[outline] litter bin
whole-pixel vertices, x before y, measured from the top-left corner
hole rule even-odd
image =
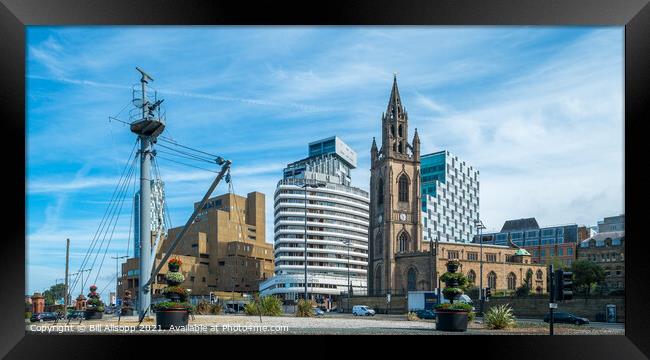
[[[612,304],[607,304],[606,307],[606,321],[609,323],[615,323],[617,319],[616,309],[616,305]]]

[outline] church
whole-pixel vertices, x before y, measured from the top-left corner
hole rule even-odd
[[[416,128],[409,142],[409,121],[408,114],[400,95],[395,75],[386,111],[381,117],[382,134],[380,148],[373,137],[371,148],[370,211],[368,238],[368,296],[382,296],[386,294],[400,295],[415,290],[433,290],[438,287],[438,279],[445,271],[445,265],[448,260],[457,259],[461,264],[460,270],[477,286],[481,283],[479,274],[483,274],[482,285],[495,290],[513,290],[528,281],[533,292],[546,292],[546,266],[538,264],[533,264],[529,253],[510,242],[510,246],[482,245],[474,243],[440,242],[424,241],[421,207],[420,139]]]

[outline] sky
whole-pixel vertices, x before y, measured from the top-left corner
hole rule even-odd
[[[381,138],[381,115],[387,106],[394,72],[397,76],[401,98],[409,113],[409,129],[419,129],[422,154],[446,149],[480,171],[480,215],[488,230],[498,230],[505,220],[535,216],[541,226],[571,223],[594,226],[599,219],[624,213],[623,27],[158,27],[27,27],[26,219],[27,293],[44,290],[64,278],[65,238],[71,239],[70,273],[79,270],[136,140],[127,126],[108,117],[129,121],[132,86],[139,83],[138,65],[155,79],[151,84],[164,101],[168,125],[163,135],[179,143],[232,160],[232,185],[238,195],[257,190],[266,194],[267,243],[273,241],[273,193],[285,165],[307,156],[307,143],[337,134],[358,153],[358,166],[352,174],[353,185],[368,190],[371,137]],[[159,157],[172,226],[182,226],[214,178],[215,173],[175,163]],[[110,241],[89,275],[105,295],[115,287],[115,256],[133,252],[129,244],[131,204],[126,201]],[[229,189],[222,183],[213,194],[225,194]]]

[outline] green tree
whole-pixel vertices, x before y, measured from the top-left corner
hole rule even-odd
[[[591,292],[591,288],[605,280],[605,274],[603,269],[598,264],[585,260],[577,260],[573,262],[571,269],[573,273],[574,286],[580,291],[587,295]]]
[[[533,274],[532,270],[529,269],[526,274],[526,276],[522,285],[516,289],[516,295],[519,296],[526,296],[530,294],[532,287],[532,278]]]
[[[552,264],[555,270],[561,270],[559,269],[565,270],[569,270],[569,268],[562,260],[555,256],[554,256],[550,258],[547,258],[545,263],[548,266]]]
[[[42,294],[45,300],[45,305],[52,305],[58,300],[64,298],[65,286],[64,284],[56,284],[52,286]]]

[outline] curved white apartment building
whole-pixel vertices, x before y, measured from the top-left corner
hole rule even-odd
[[[288,165],[284,172],[284,178],[278,182],[274,197],[275,276],[260,284],[261,295],[277,295],[289,303],[304,297],[305,285],[305,214],[306,210],[307,260],[307,297],[327,306],[335,304],[340,295],[346,293],[349,283],[353,291],[366,291],[368,255],[367,237],[369,214],[369,194],[364,190],[351,186],[349,172],[356,164],[356,154],[336,136],[310,144],[310,157]],[[334,149],[329,146],[334,141]]]

